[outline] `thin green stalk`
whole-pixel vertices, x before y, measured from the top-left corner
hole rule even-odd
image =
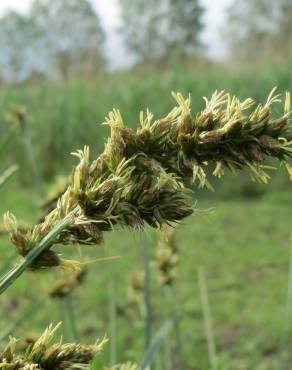
[[[172,345],[172,341],[170,336],[167,336],[163,342],[162,356],[163,360],[163,366],[160,368],[163,370],[167,370],[171,369],[171,363]],[[169,315],[169,302],[166,302],[167,297],[165,287],[163,287],[162,286],[164,295],[162,294],[160,296],[164,298],[161,301],[161,305],[162,307],[166,307],[166,311],[165,316],[168,317],[172,315]]]
[[[166,337],[164,341],[163,352],[163,365],[162,370],[167,370],[171,369],[171,345],[170,341],[168,337]]]
[[[110,365],[113,366],[117,363],[117,313],[116,292],[116,282],[115,278],[114,278],[109,281],[108,290],[109,288],[109,301],[110,323],[110,334],[111,332],[110,341]]]
[[[160,356],[156,356],[153,366],[153,369],[158,369],[162,370],[166,368],[163,365],[163,361]]]
[[[18,166],[14,165],[13,165],[9,167],[1,174],[0,179],[0,188],[5,184],[14,173],[18,170]]]
[[[153,316],[152,312],[151,295],[151,273],[150,266],[151,260],[150,262],[149,241],[149,236],[146,229],[143,233],[143,240],[142,244],[143,250],[143,255],[144,269],[145,277],[144,298],[146,315],[145,326],[145,349],[147,350],[150,346],[152,335],[152,320]]]
[[[66,316],[68,319],[67,321],[70,332],[70,335],[72,339],[76,342],[79,342],[79,337],[76,323],[76,319],[75,315],[74,306],[72,305],[72,301],[70,296],[63,298],[63,302]]]
[[[154,337],[150,344],[150,345],[144,356],[144,357],[140,365],[137,370],[144,370],[149,368],[153,361],[157,352],[160,348],[166,336],[169,332],[172,325],[172,321],[166,321],[164,324]]]
[[[0,279],[0,295],[8,289],[17,279],[17,278],[21,276],[34,260],[44,251],[51,246],[52,241],[54,241],[60,233],[70,225],[73,224],[72,218],[68,216],[58,223],[35,247],[31,249],[31,250],[25,257],[22,262],[19,263],[16,267],[12,269],[5,275]]]
[[[165,293],[167,298],[167,302],[170,309],[170,315],[173,322],[176,345],[177,365],[178,369],[185,369],[185,363],[182,351],[181,329],[180,322],[180,317],[176,303],[176,300],[174,294],[173,287],[171,286],[166,286],[165,289]]]
[[[59,308],[60,322],[62,322],[63,328],[63,336],[66,341],[69,341],[70,339],[70,334],[68,329],[67,320],[67,311],[64,303],[64,299],[62,299],[58,302]]]
[[[15,133],[16,129],[12,129],[2,141],[0,145],[0,155],[2,155],[2,154],[5,150],[7,146],[12,139]]]
[[[206,332],[209,359],[211,368],[213,370],[217,370],[218,368],[217,360],[216,349],[213,331],[211,313],[209,304],[208,299],[208,295],[205,275],[203,267],[198,270],[198,279],[200,291],[201,300],[203,311],[204,320]]]
[[[279,370],[285,369],[287,367],[285,355],[285,351],[289,348],[287,347],[288,339],[288,335],[290,327],[290,324],[291,320],[290,320],[292,304],[292,246],[291,244],[290,251],[289,266],[288,277],[287,296],[286,301],[286,305],[284,319],[284,324],[283,331],[279,347]]]

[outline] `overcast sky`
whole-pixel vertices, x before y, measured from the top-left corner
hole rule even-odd
[[[92,1],[99,13],[105,30],[107,34],[107,42],[105,50],[112,67],[126,66],[130,64],[131,60],[123,47],[122,42],[116,30],[119,25],[120,19],[119,15],[118,0],[92,0]],[[206,7],[205,22],[207,26],[202,37],[209,50],[209,55],[219,59],[224,57],[226,50],[224,41],[220,32],[220,29],[225,21],[224,14],[224,10],[232,0],[201,0],[203,5]],[[10,9],[15,9],[22,12],[28,11],[32,0],[0,0],[0,15],[2,15]]]

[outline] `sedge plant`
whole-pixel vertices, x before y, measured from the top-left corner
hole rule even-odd
[[[194,213],[192,190],[192,181],[200,187],[213,187],[206,174],[206,169],[212,170],[213,175],[220,178],[227,169],[234,173],[245,168],[252,179],[265,183],[269,180],[269,168],[266,164],[266,158],[273,158],[286,165],[291,177],[292,172],[289,162],[292,152],[292,139],[290,95],[286,93],[283,112],[280,116],[275,116],[271,105],[281,102],[281,95],[275,95],[275,88],[268,97],[266,103],[257,105],[251,98],[242,101],[223,92],[215,92],[210,99],[205,98],[206,106],[202,111],[192,114],[190,97],[185,99],[179,94],[173,94],[177,104],[165,117],[155,120],[149,111],[140,114],[140,122],[137,130],[131,130],[125,126],[120,112],[116,110],[110,113],[106,120],[111,129],[111,135],[106,144],[105,150],[97,159],[91,160],[89,146],[74,154],[80,159],[78,165],[74,168],[69,185],[58,200],[54,209],[38,224],[27,230],[21,230],[15,217],[10,213],[5,213],[4,220],[12,242],[23,259],[19,264],[0,279],[0,293],[4,292],[26,269],[37,270],[56,266],[75,267],[75,263],[63,259],[54,248],[58,244],[67,244],[78,243],[82,245],[101,244],[103,239],[103,233],[117,226],[139,229],[147,225],[158,228],[165,224],[172,225]]]

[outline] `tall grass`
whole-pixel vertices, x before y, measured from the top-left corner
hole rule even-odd
[[[288,65],[279,67],[269,66],[260,71],[248,70],[239,72],[227,70],[222,67],[197,68],[190,66],[175,66],[164,72],[154,70],[127,72],[119,73],[90,80],[77,80],[64,83],[39,81],[31,84],[12,87],[2,87],[0,91],[0,134],[2,138],[8,124],[5,121],[6,114],[14,103],[24,105],[32,116],[30,124],[33,145],[35,150],[38,163],[42,165],[42,171],[46,178],[52,178],[56,172],[66,171],[73,162],[71,157],[68,153],[87,144],[93,148],[96,154],[102,151],[107,128],[101,125],[108,111],[115,107],[124,112],[125,120],[130,127],[136,127],[139,111],[150,107],[155,115],[162,115],[171,108],[173,102],[169,98],[169,91],[180,91],[184,94],[191,93],[194,98],[193,105],[195,110],[202,108],[203,104],[202,96],[207,96],[216,89],[225,89],[240,97],[252,96],[257,100],[263,100],[274,85],[278,86],[281,91],[292,90],[292,77]],[[28,167],[19,138],[14,138],[9,150],[10,158],[14,158],[24,169]],[[31,181],[27,171],[23,170],[19,175],[27,181]]]

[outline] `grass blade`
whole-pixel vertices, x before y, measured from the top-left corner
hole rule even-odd
[[[211,368],[213,370],[218,370],[217,361],[216,348],[215,343],[212,324],[211,313],[208,300],[208,295],[205,274],[203,268],[198,269],[198,278],[200,293],[204,319],[206,332],[209,359]]]
[[[140,365],[137,370],[146,370],[152,363],[158,350],[159,350],[162,344],[172,325],[172,322],[168,320],[160,329],[154,337]]]
[[[65,314],[67,318],[68,328],[69,329],[71,338],[76,342],[79,342],[79,337],[77,328],[76,321],[74,306],[72,305],[72,301],[71,297],[68,296],[63,299],[63,302]]]
[[[116,282],[115,278],[114,278],[109,281],[109,301],[110,323],[110,334],[111,332],[110,341],[110,365],[113,366],[117,363],[117,313],[116,292]]]
[[[145,276],[144,299],[146,312],[145,333],[145,349],[147,350],[150,346],[152,335],[152,320],[153,316],[152,312],[151,295],[151,283],[150,256],[149,249],[150,245],[149,240],[149,236],[145,230],[143,236],[143,240],[142,244],[143,250],[143,254],[144,270]]]
[[[288,335],[290,326],[290,319],[292,304],[292,247],[291,245],[290,250],[289,267],[288,276],[288,280],[287,295],[285,311],[283,332],[279,347],[279,370],[284,369],[289,365],[285,363],[286,361],[285,351],[287,350]]]
[[[5,184],[14,173],[18,170],[18,166],[16,165],[12,165],[5,170],[0,177],[0,188]]]
[[[14,135],[16,130],[14,129],[12,129],[2,141],[0,145],[0,155],[4,152],[7,146],[12,139]]]
[[[174,295],[174,291],[172,286],[166,286],[165,288],[165,292],[167,297],[167,301],[170,308],[170,315],[173,322],[176,347],[177,363],[178,361],[177,366],[180,370],[185,368],[184,359],[182,351],[181,329],[180,322],[180,317],[176,303],[176,300]]]

